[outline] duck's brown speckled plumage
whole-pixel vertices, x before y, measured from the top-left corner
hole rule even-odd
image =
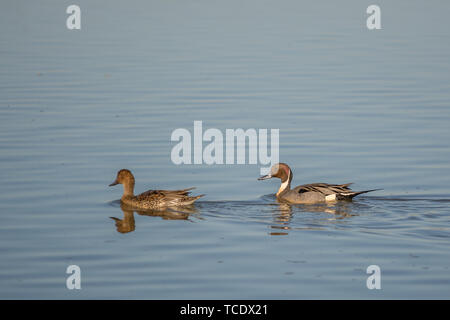
[[[198,199],[204,195],[194,196],[189,196],[190,192],[188,191],[195,188],[187,188],[189,189],[177,190],[149,190],[136,196],[128,196],[122,197],[121,201],[126,204],[132,207],[148,209],[155,209],[163,207],[171,207],[182,206],[191,204]]]
[[[117,178],[110,186],[118,184],[122,184],[124,189],[123,195],[121,199],[121,203],[133,208],[146,209],[157,209],[169,207],[184,206],[191,204],[204,195],[194,196],[189,196],[190,190],[195,188],[190,188],[178,190],[149,190],[138,195],[134,196],[134,186],[135,182],[134,177],[130,171],[126,169],[122,169],[117,174]]]
[[[280,179],[282,183],[276,195],[277,199],[281,202],[304,204],[320,203],[321,202],[341,200],[350,200],[354,197],[360,194],[381,189],[368,190],[356,192],[351,190],[350,187],[351,183],[341,184],[314,183],[310,184],[300,185],[290,190],[290,186],[293,176],[292,171],[288,165],[284,163],[280,163],[275,165],[271,168],[271,172],[267,175],[259,178],[259,180],[263,180],[276,177]]]

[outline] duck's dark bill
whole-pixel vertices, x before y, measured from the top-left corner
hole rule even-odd
[[[112,183],[108,185],[110,186],[114,186],[118,184],[118,183],[119,182],[115,181]]]
[[[264,180],[272,178],[273,177],[269,174],[267,175],[265,175],[258,178],[258,180]]]

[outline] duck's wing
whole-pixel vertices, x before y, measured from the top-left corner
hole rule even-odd
[[[382,189],[375,189],[360,191],[352,191],[349,186],[353,183],[342,184],[338,185],[337,184],[317,183],[302,185],[295,188],[293,190],[300,194],[310,192],[319,193],[323,195],[327,201],[330,200],[350,200],[354,197],[361,194],[369,192],[381,190]]]
[[[156,197],[160,196],[177,195],[181,196],[184,195],[189,195],[190,191],[194,189],[195,189],[195,187],[191,187],[191,188],[182,189],[178,190],[149,190],[142,193],[137,196],[138,198],[149,197],[153,196]]]
[[[190,188],[177,190],[149,190],[136,196],[137,201],[147,201],[151,200],[161,204],[161,206],[182,206],[191,204],[204,195],[194,196],[189,196],[190,192],[194,187]]]
[[[316,183],[312,183],[314,184],[307,184],[298,186],[293,189],[296,193],[316,192],[320,193],[326,196],[328,195],[352,192],[352,190],[348,187],[353,183],[339,184]]]

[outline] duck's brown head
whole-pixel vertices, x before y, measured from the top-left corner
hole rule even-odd
[[[119,184],[128,185],[132,185],[133,187],[135,182],[134,177],[130,170],[126,169],[123,169],[118,171],[117,176],[115,181],[108,186],[113,186]]]
[[[290,168],[287,164],[283,163],[279,163],[272,166],[269,174],[268,174],[257,179],[260,180],[264,180],[272,178],[277,178],[281,179],[281,182],[284,183],[284,182],[292,180],[292,172]]]

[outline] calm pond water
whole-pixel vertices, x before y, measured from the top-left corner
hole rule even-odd
[[[315,5],[308,1],[76,1],[81,8],[81,30],[66,29],[68,1],[7,1],[0,12],[0,188],[0,299],[86,298],[159,299],[439,298],[450,299],[450,23],[448,19],[450,3],[442,1],[377,1],[382,13],[382,30],[369,31],[366,27],[366,7],[373,3],[357,1],[321,1]],[[194,120],[201,120],[205,129],[272,128],[280,129],[280,161],[290,164],[294,173],[293,185],[315,182],[353,183],[356,190],[380,188],[384,190],[357,197],[352,203],[286,206],[276,203],[274,196],[280,181],[257,181],[260,165],[175,165],[171,160],[171,133],[179,127],[193,131]],[[121,186],[108,188],[120,168],[128,168],[135,174],[137,193],[152,188],[170,189],[196,186],[195,194],[208,194],[184,213],[164,212],[152,215],[120,209]],[[81,268],[81,290],[66,289],[66,267],[75,264]],[[381,290],[368,290],[366,268],[377,264],[381,270]]]

